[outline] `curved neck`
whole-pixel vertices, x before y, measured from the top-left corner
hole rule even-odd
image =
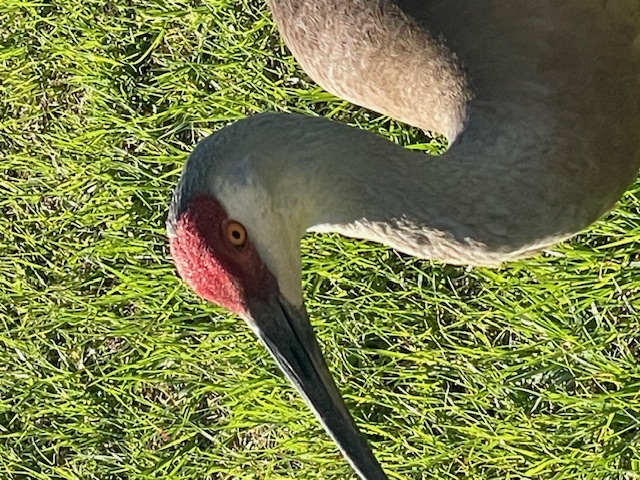
[[[637,144],[627,142],[621,150],[613,143],[597,149],[577,131],[570,137],[557,135],[564,119],[556,110],[493,102],[489,105],[472,104],[470,126],[457,144],[439,158],[409,151],[378,136],[323,119],[284,114],[270,114],[253,117],[226,129],[227,133],[242,138],[242,142],[231,142],[234,151],[221,153],[224,157],[245,159],[233,167],[235,175],[216,173],[212,183],[235,176],[250,187],[241,195],[248,203],[237,211],[246,212],[253,205],[268,204],[269,219],[262,213],[250,221],[262,230],[287,230],[293,233],[282,236],[287,248],[293,248],[304,231],[335,231],[345,235],[380,242],[412,255],[456,264],[493,265],[530,254],[578,232],[611,207],[635,175],[638,159],[629,153],[637,150]],[[609,160],[612,150],[622,156],[617,164]],[[215,194],[224,199],[223,188],[215,188]]]
[[[289,301],[300,301],[299,282],[283,272],[298,270],[298,258],[286,252],[297,252],[299,237],[307,230],[328,231],[378,241],[413,255],[461,264],[493,264],[527,255],[580,231],[612,206],[635,177],[640,160],[638,128],[640,119],[640,52],[637,41],[640,24],[633,1],[624,3],[626,11],[618,10],[619,2],[602,3],[596,0],[463,2],[453,10],[440,0],[404,0],[397,3],[411,6],[436,28],[431,34],[444,38],[466,69],[464,78],[456,74],[446,78],[468,80],[474,96],[469,102],[463,88],[462,102],[447,106],[429,94],[440,77],[427,73],[414,89],[395,76],[387,77],[385,52],[367,56],[370,68],[360,76],[341,79],[351,85],[376,86],[377,78],[394,78],[403,93],[378,109],[394,115],[414,109],[417,126],[457,131],[463,110],[468,123],[450,150],[438,159],[407,151],[372,134],[316,118],[283,114],[259,115],[233,124],[199,145],[187,164],[181,190],[216,195],[231,216],[243,221],[262,250],[260,254],[279,279],[286,278]],[[303,0],[287,4],[292,8],[301,5],[347,5],[336,0]],[[413,63],[410,56],[404,58],[414,75],[423,74],[423,62]],[[180,206],[190,198],[190,194],[177,195]],[[440,121],[448,111],[454,123]],[[403,80],[414,86],[412,75]]]
[[[434,258],[452,263],[491,264],[524,256],[580,231],[612,206],[635,176],[640,160],[638,144],[640,58],[637,40],[640,22],[634,2],[606,3],[595,0],[462,2],[453,9],[447,0],[394,0],[389,2],[324,0],[267,0],[284,38],[303,68],[324,87],[344,98],[428,130],[436,130],[452,139],[466,126],[449,152],[436,159],[401,149],[369,134],[296,118],[284,133],[269,133],[288,145],[272,144],[281,155],[273,160],[289,179],[283,205],[292,204],[291,196],[297,195],[306,212],[304,227],[379,241],[416,256]],[[348,21],[335,22],[336,11]],[[305,186],[296,195],[296,185]]]
[[[522,156],[515,155],[498,159],[486,155],[486,147],[480,148],[472,133],[441,157],[434,157],[407,150],[380,137],[342,125],[317,119],[279,115],[277,130],[263,132],[260,146],[249,147],[261,151],[255,162],[250,162],[253,177],[264,187],[275,214],[287,217],[290,225],[300,235],[306,230],[321,232],[337,232],[345,235],[379,242],[415,256],[459,264],[494,265],[553,243],[584,226],[586,219],[576,219],[580,227],[565,219],[556,224],[548,219],[558,216],[539,200],[548,191],[555,191],[539,170],[542,166],[540,161],[524,165]],[[485,118],[484,124],[492,120]]]

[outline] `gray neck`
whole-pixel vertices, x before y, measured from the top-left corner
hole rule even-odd
[[[200,144],[187,163],[173,212],[179,211],[194,193],[207,193],[218,197],[230,214],[245,223],[261,249],[262,258],[282,271],[297,268],[294,258],[281,259],[283,251],[297,251],[299,238],[306,230],[337,231],[346,235],[378,241],[410,254],[454,263],[492,265],[532,253],[582,230],[611,207],[635,177],[639,163],[640,85],[640,22],[635,1],[603,2],[596,0],[463,2],[458,9],[447,8],[443,1],[408,0],[397,3],[423,7],[424,21],[436,26],[430,38],[443,38],[466,69],[460,87],[473,93],[472,101],[462,94],[462,105],[436,100],[421,92],[438,91],[437,75],[427,75],[417,83],[423,90],[401,88],[387,105],[389,114],[415,112],[414,124],[447,133],[451,139],[465,125],[448,153],[436,159],[404,149],[376,136],[322,119],[282,114],[259,115],[235,123]],[[387,76],[367,73],[385,65],[374,58],[371,69],[356,78],[352,85],[367,85],[381,91],[374,81]],[[463,72],[451,67],[444,78],[445,91]],[[332,58],[316,58],[317,75],[334,72],[335,68],[322,69]],[[414,75],[423,72],[424,63],[407,61]],[[437,43],[426,61],[441,58]],[[317,3],[328,7],[346,3],[329,0]],[[310,9],[316,2],[304,1]]]
[[[342,1],[338,0],[268,0],[282,35],[301,65],[316,81],[339,96],[420,127],[441,132],[457,142],[445,156],[435,159],[406,151],[365,134],[296,118],[286,133],[270,133],[286,145],[272,145],[283,157],[273,160],[292,176],[291,187],[306,185],[300,201],[310,212],[307,227],[380,241],[412,254],[457,263],[492,264],[529,254],[578,232],[611,207],[634,177],[639,163],[640,73],[640,21],[636,0],[605,2],[598,0],[529,0],[462,2],[454,8],[445,0]]]
[[[493,103],[491,108],[473,107],[469,131],[444,155],[436,158],[407,150],[375,135],[322,119],[283,114],[268,114],[252,117],[225,129],[217,135],[216,156],[227,159],[210,169],[207,184],[217,184],[213,192],[240,216],[262,204],[267,206],[249,223],[269,228],[261,219],[268,215],[270,225],[278,219],[299,236],[306,230],[339,232],[345,235],[377,241],[413,255],[459,264],[493,265],[531,253],[579,231],[610,207],[634,175],[632,167],[625,178],[616,175],[614,185],[603,185],[603,170],[612,165],[601,162],[601,167],[577,176],[579,164],[589,152],[563,142],[551,143],[552,137],[542,130],[529,138],[514,140],[515,133],[533,127],[553,130],[558,122],[543,109],[537,114],[548,117],[535,119],[535,112],[527,108],[526,124],[518,124],[519,109],[506,104],[499,110]],[[507,114],[510,127],[496,136],[494,125],[503,123]],[[484,129],[495,131],[488,141]],[[585,195],[585,188],[595,191],[595,195]],[[246,205],[238,206],[239,198],[245,199]],[[557,175],[548,175],[555,168]]]

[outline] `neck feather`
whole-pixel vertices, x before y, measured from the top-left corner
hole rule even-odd
[[[232,151],[219,151],[220,155],[237,161],[223,163],[209,172],[208,183],[216,185],[213,193],[241,216],[252,210],[249,225],[256,225],[256,236],[267,230],[265,244],[285,244],[293,250],[304,231],[337,232],[349,236],[377,241],[412,255],[457,264],[494,265],[535,252],[575,233],[593,221],[615,202],[631,177],[616,178],[617,184],[601,187],[595,197],[584,194],[584,188],[598,188],[603,169],[595,169],[578,178],[572,161],[589,152],[541,141],[535,135],[527,142],[520,140],[515,149],[510,129],[488,142],[482,132],[467,131],[463,139],[442,157],[432,157],[407,150],[375,135],[322,119],[282,114],[268,114],[250,118],[222,131],[230,137],[240,136],[244,141],[220,141]],[[502,118],[494,118],[493,109],[475,122],[491,129],[491,123],[504,123]],[[511,124],[516,131],[525,127]],[[535,113],[528,109],[527,120]],[[558,172],[554,175],[549,174],[550,168]]]

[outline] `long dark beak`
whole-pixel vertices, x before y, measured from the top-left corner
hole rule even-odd
[[[282,370],[306,401],[345,457],[363,480],[388,480],[386,476],[373,454],[367,442],[358,430],[330,374],[305,310],[292,308],[283,298],[273,295],[270,299],[253,301],[249,305],[249,317],[247,321],[268,349]]]

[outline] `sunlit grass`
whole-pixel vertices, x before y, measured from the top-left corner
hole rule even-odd
[[[0,449],[0,477],[46,479],[178,478],[183,479],[352,479],[348,465],[242,321],[198,300],[177,278],[168,255],[164,228],[168,199],[186,157],[198,140],[236,119],[268,109],[327,116],[380,133],[394,141],[429,149],[420,133],[336,99],[309,81],[283,46],[263,2],[242,0],[174,1],[91,1],[37,2],[5,0],[0,4]],[[402,256],[383,247],[333,236],[309,236],[303,241],[304,284],[309,310],[331,369],[357,421],[392,479],[523,478],[598,479],[636,478],[640,473],[640,274],[640,184],[636,183],[616,210],[585,233],[543,255],[495,270],[452,267]]]

